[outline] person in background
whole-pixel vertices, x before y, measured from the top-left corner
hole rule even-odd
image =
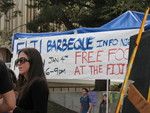
[[[15,94],[16,100],[17,98],[17,93],[16,89],[17,79],[15,73],[13,72],[14,71],[8,68],[9,78],[12,83],[12,86]],[[5,112],[2,113],[12,113],[12,109],[11,111]],[[1,103],[3,100],[3,98],[1,98]]]
[[[86,88],[82,88],[82,96],[80,98],[81,107],[80,108],[80,113],[91,113],[92,109],[92,104],[90,99],[88,95],[88,89]]]
[[[88,95],[90,99],[93,106],[93,107],[97,105],[97,100],[98,96],[97,98],[97,93],[95,89],[91,90],[88,92]]]
[[[19,77],[17,85],[18,95],[17,103],[16,107],[13,111],[13,113],[47,113],[48,100],[48,96],[49,92],[47,83],[44,72],[42,59],[40,54],[36,49],[32,48],[23,48],[25,49],[21,49],[18,54],[18,58],[15,62],[15,65],[18,67],[19,71]]]
[[[99,113],[106,113],[106,106],[107,100],[107,96],[104,92],[102,100],[100,104],[99,111]]]
[[[8,112],[9,111],[14,109],[16,104],[15,94],[14,93],[12,83],[9,77],[10,76],[7,68],[4,62],[0,60],[0,96],[1,100],[0,105],[0,113]]]

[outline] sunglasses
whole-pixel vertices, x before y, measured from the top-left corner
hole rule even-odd
[[[15,66],[18,66],[19,63],[20,65],[26,63],[24,62],[29,62],[29,59],[22,57],[15,60]]]

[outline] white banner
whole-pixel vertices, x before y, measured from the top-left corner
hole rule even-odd
[[[87,33],[82,34],[64,35],[45,37],[22,38],[14,40],[14,44],[13,57],[12,64],[14,64],[14,62],[17,57],[17,52],[21,49],[27,47],[33,47],[37,49],[38,49],[42,56],[44,64],[44,68],[47,79],[82,79],[86,80],[103,79],[119,79],[123,81],[126,70],[128,60],[129,44],[129,40],[130,36],[137,34],[138,30],[133,29],[131,30],[127,30],[109,31],[105,32]]]

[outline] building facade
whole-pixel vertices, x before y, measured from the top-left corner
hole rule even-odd
[[[34,18],[36,11],[36,9],[26,7],[28,6],[26,5],[30,5],[35,3],[34,2],[33,0],[13,0],[13,1],[15,4],[14,8],[10,10],[7,14],[8,15],[3,15],[0,19],[0,30],[6,32],[4,33],[9,32],[11,34],[15,32],[27,32],[26,26],[27,22],[28,22]],[[16,12],[19,12],[17,13],[16,14],[15,16],[15,11]]]

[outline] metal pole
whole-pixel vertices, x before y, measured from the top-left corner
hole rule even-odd
[[[106,92],[107,96],[106,107],[106,113],[109,113],[109,79],[107,77],[107,83]]]

